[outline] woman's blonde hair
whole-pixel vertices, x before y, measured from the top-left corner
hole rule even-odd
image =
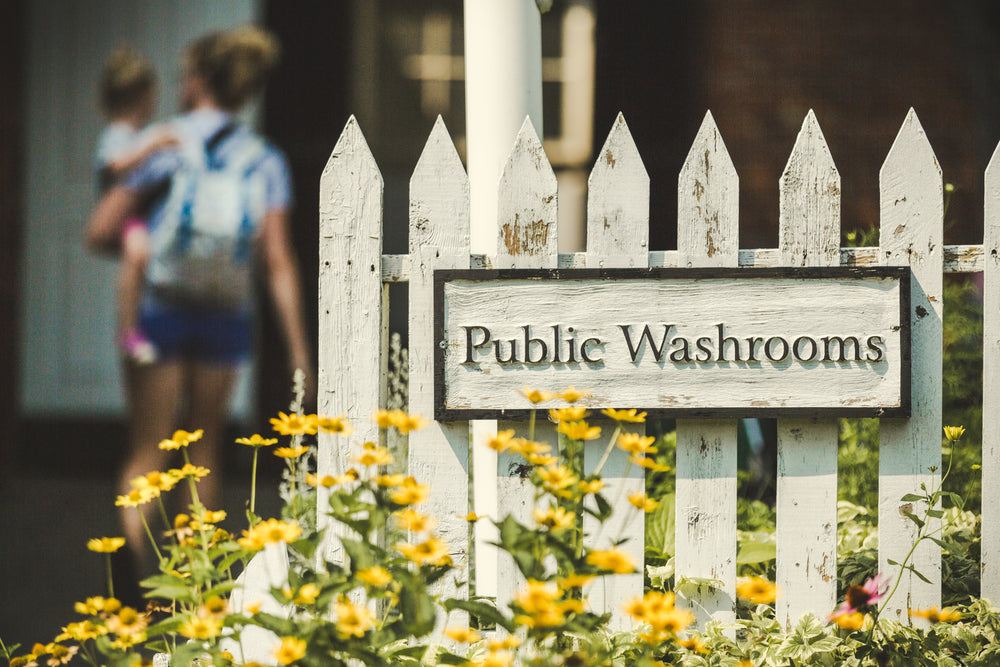
[[[102,66],[100,84],[100,97],[101,107],[107,115],[114,117],[130,111],[148,95],[152,93],[156,82],[155,71],[150,61],[137,51],[129,46],[124,46],[114,50]]]
[[[270,32],[254,26],[246,26],[236,29],[214,32],[198,39],[188,48],[187,63],[192,73],[202,77],[215,100],[224,109],[235,110],[244,105],[262,86],[267,76],[277,64],[280,50],[278,41]]]

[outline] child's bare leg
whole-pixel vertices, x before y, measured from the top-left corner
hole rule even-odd
[[[141,222],[127,221],[123,239],[123,257],[118,279],[118,291],[117,318],[120,344],[125,355],[140,363],[150,363],[156,360],[156,351],[152,344],[145,338],[138,326],[139,311],[145,282],[145,272],[149,254],[149,242],[147,229]]]

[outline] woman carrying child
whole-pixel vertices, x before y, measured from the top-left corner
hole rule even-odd
[[[124,363],[131,422],[131,451],[121,476],[121,493],[128,493],[130,480],[155,470],[163,470],[171,452],[158,449],[158,443],[174,432],[183,405],[183,429],[204,429],[202,440],[188,449],[193,463],[217,471],[220,460],[220,442],[238,364],[250,354],[253,329],[248,254],[259,259],[286,343],[291,368],[312,369],[299,289],[299,272],[289,236],[289,211],[292,201],[289,170],[283,155],[233,116],[261,87],[276,62],[278,46],[274,38],[260,28],[248,27],[213,33],[197,40],[186,49],[181,97],[184,113],[169,124],[179,145],[151,155],[102,198],[87,224],[87,245],[98,250],[114,250],[126,221],[151,193],[168,192],[154,201],[149,218],[150,257],[137,327],[156,349],[157,358],[152,364]],[[128,543],[136,550],[145,546],[140,518],[132,509],[123,515]],[[217,509],[219,500],[218,473],[200,481],[199,498],[208,509]],[[225,231],[211,230],[215,216]]]

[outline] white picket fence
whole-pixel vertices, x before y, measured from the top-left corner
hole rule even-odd
[[[840,248],[840,177],[814,114],[808,113],[780,181],[780,248],[748,250],[738,248],[738,176],[713,117],[707,114],[679,175],[677,251],[649,251],[649,180],[624,118],[617,117],[590,176],[587,215],[587,252],[559,255],[556,244],[557,182],[533,127],[525,121],[500,177],[497,252],[491,257],[469,254],[469,180],[442,120],[436,122],[410,181],[409,255],[382,255],[382,178],[355,118],[349,120],[322,174],[320,199],[319,412],[348,415],[358,441],[379,439],[371,415],[385,400],[388,282],[409,282],[409,411],[433,415],[433,361],[432,282],[434,269],[630,267],[758,267],[910,265],[912,272],[912,418],[881,420],[879,488],[880,570],[894,573],[887,560],[902,560],[914,537],[914,525],[901,514],[901,496],[938,480],[929,468],[941,465],[943,272],[985,272],[983,507],[983,596],[1000,602],[1000,485],[1000,409],[1000,159],[995,155],[986,171],[985,244],[944,246],[942,172],[914,111],[909,112],[880,172],[881,246],[868,248]],[[837,425],[835,418],[778,420],[777,547],[778,618],[787,626],[806,611],[824,615],[836,607]],[[734,618],[736,567],[736,420],[677,420],[676,578],[718,579],[721,585],[684,586],[682,596],[701,620]],[[470,543],[465,515],[471,510],[493,517],[530,510],[530,492],[501,454],[495,480],[477,480],[473,508],[469,500],[469,432],[475,432],[474,457],[497,455],[482,444],[497,422],[436,423],[409,436],[409,473],[433,485],[427,510],[434,515],[458,565],[466,565],[475,546],[480,593],[494,594],[501,604],[511,598],[518,581],[512,562],[485,546],[491,537],[486,527]],[[887,612],[906,622],[906,608],[934,606],[940,603],[940,549],[925,541],[912,562],[932,583],[908,575]],[[593,588],[590,605],[614,612],[621,623],[620,603],[641,594],[641,575],[624,575]],[[319,474],[335,474],[350,467],[350,453],[337,448],[334,438],[320,435]],[[629,479],[618,479],[627,467],[611,461],[604,470],[611,487],[642,485],[634,465]],[[628,527],[630,549],[641,563],[643,545],[642,521]],[[336,539],[328,545],[327,556],[336,556]],[[585,466],[596,464],[588,449]],[[604,443],[591,447],[599,456]]]

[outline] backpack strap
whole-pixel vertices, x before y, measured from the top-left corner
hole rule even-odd
[[[210,169],[217,167],[214,157],[215,151],[222,142],[236,131],[238,127],[236,121],[229,120],[206,140],[204,146],[208,165]]]

